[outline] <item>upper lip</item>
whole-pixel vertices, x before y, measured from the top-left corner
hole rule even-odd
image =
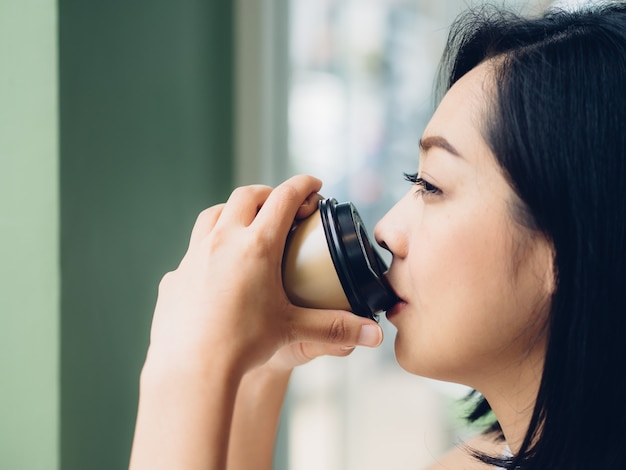
[[[393,304],[394,305],[398,304],[399,303],[406,303],[406,301],[402,298],[396,294],[395,295],[395,300]]]
[[[389,277],[387,272],[384,277],[387,284],[389,286],[395,297],[395,301],[393,305],[398,304],[396,303],[402,302],[406,303],[406,302],[403,297],[400,296],[394,287]]]

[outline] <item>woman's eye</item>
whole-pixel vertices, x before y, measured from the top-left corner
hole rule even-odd
[[[411,183],[416,186],[416,196],[437,195],[441,194],[441,190],[421,177],[419,177],[417,173],[413,174],[409,174],[405,173],[404,178]]]

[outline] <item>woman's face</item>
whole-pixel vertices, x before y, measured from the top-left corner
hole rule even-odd
[[[439,379],[464,383],[480,390],[485,380],[495,380],[515,370],[519,374],[528,361],[534,367],[543,361],[544,345],[543,331],[548,301],[553,286],[551,246],[544,237],[518,225],[510,213],[515,196],[480,132],[480,124],[490,86],[490,64],[483,64],[468,73],[453,86],[442,101],[423,134],[418,175],[421,179],[378,224],[375,231],[376,239],[393,253],[393,260],[387,277],[402,301],[386,315],[398,330],[395,344],[396,356],[401,366],[414,373]]]

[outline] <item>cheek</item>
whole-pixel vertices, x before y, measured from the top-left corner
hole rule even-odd
[[[506,259],[509,254],[508,245],[505,241],[507,236],[498,218],[478,220],[474,217],[448,217],[434,220],[413,236],[410,253],[408,259],[419,303],[432,304],[441,306],[462,304],[469,307],[490,297],[493,289],[498,289],[508,276]]]
[[[468,213],[428,220],[412,236],[407,266],[413,289],[406,316],[398,320],[398,334],[396,347],[400,364],[407,369],[417,373],[447,380],[464,381],[461,376],[477,366],[480,359],[492,356],[506,346],[512,328],[510,302],[514,288],[506,258],[510,255],[510,235],[501,217],[484,214],[480,220]]]

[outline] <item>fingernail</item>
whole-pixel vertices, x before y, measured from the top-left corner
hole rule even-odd
[[[310,195],[306,198],[306,199],[302,204],[302,206],[308,206],[313,204],[317,205],[319,200],[323,198],[319,195],[320,194],[314,193]]]
[[[357,347],[354,345],[350,345],[352,346],[347,346],[341,347],[341,350],[345,351],[349,351],[354,349]]]
[[[364,325],[361,329],[358,340],[358,344],[364,346],[374,347],[379,345],[381,341],[382,334],[379,326],[375,325]]]

